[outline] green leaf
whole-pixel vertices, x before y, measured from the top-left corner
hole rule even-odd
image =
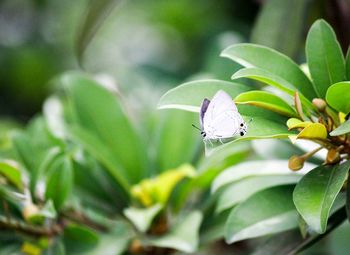
[[[89,7],[84,18],[80,29],[78,32],[78,36],[76,42],[76,52],[79,63],[83,62],[82,61],[83,54],[94,36],[105,20],[114,9],[115,5],[123,1],[117,0],[92,0],[88,6]]]
[[[329,24],[323,20],[317,20],[312,26],[309,31],[306,42],[306,55],[309,68],[312,79],[315,85],[315,88],[319,97],[324,98],[329,86],[337,82],[343,81],[345,78],[345,63],[343,55],[335,34],[333,30]]]
[[[350,185],[347,185],[346,190],[346,202],[345,206],[348,220],[350,221]],[[349,182],[349,177],[348,180]]]
[[[350,161],[348,161],[343,164],[334,166],[319,166],[311,171],[303,177],[296,187],[293,194],[293,198],[296,208],[310,227],[315,231],[319,233],[323,233],[326,230],[327,222],[332,205],[336,197],[344,183],[350,166]]]
[[[158,131],[155,135],[157,156],[157,162],[158,172],[162,172],[172,168],[176,168],[177,167],[185,162],[191,162],[194,157],[197,150],[200,138],[198,131],[189,125],[198,121],[198,115],[191,112],[188,112],[176,110],[168,110],[160,112],[160,122],[158,126]],[[181,134],[181,138],[178,139],[174,139],[174,134]]]
[[[148,241],[149,244],[154,246],[161,247],[172,248],[182,252],[188,253],[192,253],[196,251],[198,247],[199,243],[199,228],[203,217],[200,211],[194,211],[189,213],[183,218],[178,220],[177,224],[171,229],[169,233],[162,236],[158,238],[154,238]]]
[[[329,134],[332,136],[336,136],[343,135],[349,133],[350,133],[350,120],[347,120],[347,121],[343,123]]]
[[[124,209],[124,214],[134,225],[140,232],[146,232],[149,228],[151,225],[153,220],[157,214],[161,211],[163,205],[157,204],[153,206],[148,208],[141,208],[131,207]]]
[[[240,180],[244,178],[255,176],[276,175],[289,175],[292,173],[288,166],[288,160],[278,160],[274,159],[272,160],[260,160],[245,162],[235,166],[233,166],[223,171],[214,181],[211,189],[212,193],[216,192],[217,190],[226,185]],[[307,162],[305,162],[304,168],[294,174],[301,175],[306,173],[310,170],[315,167],[315,165]]]
[[[292,184],[296,183],[301,179],[302,175],[292,174],[286,174],[284,175],[271,175],[251,177],[246,178],[240,181],[235,182],[224,188],[223,192],[219,196],[216,208],[216,212],[219,213],[234,206],[250,197],[252,195],[264,189],[275,186],[288,184]]]
[[[347,52],[346,59],[346,76],[347,80],[350,80],[350,47],[349,47]]]
[[[29,172],[33,172],[37,168],[39,164],[40,163],[35,161],[39,156],[37,151],[31,143],[28,137],[24,132],[16,131],[11,134],[12,138],[13,145],[19,159],[23,164],[24,166]]]
[[[249,140],[259,139],[276,138],[288,138],[291,134],[285,125],[274,121],[272,121],[263,117],[254,117],[252,118],[248,116],[242,116],[247,124],[248,122],[248,129],[247,133],[243,136],[233,138],[234,140],[226,142],[223,146],[220,142],[205,143],[207,155],[210,155],[220,148],[225,148],[226,146],[230,146],[230,144],[240,141]]]
[[[228,210],[218,214],[213,214],[208,217],[207,215],[206,219],[201,226],[201,242],[204,243],[209,243],[215,241],[222,240],[224,237],[224,233],[226,221],[229,214],[229,210]]]
[[[291,84],[296,88],[304,95],[311,100],[316,97],[316,95],[311,82],[307,77],[302,71],[297,64],[293,62],[290,58],[274,50],[267,47],[253,44],[238,44],[229,47],[224,50],[221,54],[221,56],[229,58],[233,60],[246,67],[256,67],[270,72],[286,81]]]
[[[95,247],[98,243],[99,239],[99,237],[95,231],[82,225],[73,224],[69,224],[69,225],[65,227],[63,236],[66,249],[68,254],[75,254],[88,251]]]
[[[218,90],[223,90],[233,97],[233,98],[243,92],[250,90],[250,88],[242,84],[223,81],[217,80],[199,80],[182,84],[170,90],[162,96],[158,104],[158,109],[168,109],[170,108],[187,110],[188,111],[199,112],[203,99],[207,98],[211,99]]]
[[[290,120],[289,118],[286,124],[287,125],[289,129],[302,128],[304,128],[312,124],[312,122],[310,121],[301,121],[300,119],[292,118]]]
[[[263,3],[262,9],[259,13],[257,21],[254,25],[251,40],[254,43],[261,44],[275,49],[289,56],[295,56],[299,49],[301,41],[301,37],[304,26],[303,22],[305,18],[306,10],[309,5],[308,1],[300,0],[269,0]]]
[[[251,146],[249,142],[245,142],[235,143],[225,148],[220,148],[213,153],[210,157],[202,157],[202,160],[198,163],[197,172],[198,170],[198,175],[195,180],[196,184],[202,187],[208,187],[212,182],[215,177],[222,171],[228,167],[236,164],[244,160],[251,152]]]
[[[49,170],[45,195],[46,199],[52,199],[57,210],[63,206],[65,201],[69,196],[71,192],[73,185],[73,168],[72,163],[70,159],[66,157],[60,157],[53,163]]]
[[[294,144],[297,139],[307,139],[326,140],[328,134],[326,128],[323,124],[319,123],[309,123],[311,124],[307,124],[305,128],[300,132],[296,135],[290,135],[289,137]]]
[[[13,161],[0,161],[0,175],[4,176],[6,179],[16,187],[21,190],[23,189],[23,187],[21,171],[17,162]]]
[[[103,254],[118,255],[125,254],[125,252],[128,248],[131,238],[135,235],[133,230],[131,228],[130,224],[126,224],[126,222],[120,221],[115,224],[108,233],[99,235],[99,240],[98,245],[89,250],[84,252],[84,255],[98,255]]]
[[[225,230],[225,238],[227,243],[231,243],[250,238],[258,237],[264,235],[277,233],[298,227],[298,215],[295,209],[292,198],[293,186],[279,186],[277,187],[269,188],[253,195],[233,209],[228,218]]]
[[[43,254],[48,255],[54,254],[57,255],[66,255],[66,250],[62,241],[59,237],[59,240],[57,237],[54,244],[50,245],[49,249],[46,251],[48,252]]]
[[[26,220],[31,223],[36,224],[42,224],[44,223],[46,219],[52,219],[56,218],[57,214],[53,203],[52,200],[48,200],[45,204],[43,208],[38,211],[37,213],[29,215],[29,216]]]
[[[201,81],[196,81],[183,84],[175,88],[168,91],[160,100],[158,106],[159,109],[170,109],[168,108],[187,110],[185,111],[199,112],[203,99],[206,98],[211,99],[216,92],[221,89],[225,91],[230,94],[233,98],[237,96],[241,93],[250,90],[250,88],[246,86],[241,84],[222,81],[214,80],[203,80]],[[270,111],[259,108],[254,106],[244,105],[238,105],[239,112],[243,115],[254,117],[259,117],[263,116],[267,119],[279,122],[284,122],[283,117]]]
[[[242,104],[246,104],[253,105],[259,107],[290,117],[296,117],[297,115],[294,109],[283,100],[279,97],[271,93],[263,91],[250,91],[248,92],[244,92],[239,95],[234,99],[235,103]]]
[[[128,198],[129,190],[131,186],[126,178],[122,174],[123,168],[117,160],[112,151],[99,139],[92,134],[88,132],[84,129],[77,126],[69,128],[72,140],[80,144],[92,155],[105,167],[114,179],[119,186],[120,184],[121,192],[121,199],[125,202]]]
[[[350,92],[349,94],[350,88],[350,84],[349,80],[344,82],[339,82],[330,86],[327,91],[326,98],[327,103],[331,106],[338,111],[348,114],[350,111]]]
[[[125,114],[123,108],[120,104],[118,98],[94,81],[82,74],[75,73],[71,73],[63,76],[61,80],[67,90],[71,103],[74,115],[74,126],[77,126],[85,134],[83,138],[89,138],[83,143],[88,151],[99,159],[104,158],[102,162],[119,182],[124,182],[123,178],[130,184],[138,182],[146,176],[148,167],[147,155],[144,145]],[[98,152],[93,149],[95,143],[90,143],[99,141],[99,146],[102,151]],[[128,184],[123,183],[124,186]]]
[[[250,68],[245,68],[241,69],[232,75],[231,79],[235,80],[236,79],[244,78],[248,78],[262,82],[268,85],[273,86],[278,89],[292,96],[294,96],[295,90],[299,88],[292,86],[294,85],[279,76],[271,72],[261,68],[252,67]],[[301,100],[303,105],[304,105],[309,109],[313,109],[314,107],[310,101],[303,95],[301,93],[300,98]]]

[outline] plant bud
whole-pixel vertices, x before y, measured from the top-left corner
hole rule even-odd
[[[340,156],[339,152],[335,149],[330,149],[329,151],[328,149],[327,157],[326,159],[327,163],[332,164],[338,163],[340,160]]]
[[[305,160],[303,159],[305,158],[295,155],[293,155],[289,160],[288,165],[289,169],[291,169],[293,171],[297,171],[301,169],[302,168],[303,168]]]
[[[327,105],[325,101],[322,99],[318,98],[314,98],[312,101],[313,105],[316,107],[319,112],[324,112]]]
[[[133,239],[129,247],[129,251],[134,254],[141,254],[143,252],[143,248],[142,243],[137,239]]]
[[[25,205],[22,211],[23,218],[27,220],[28,219],[34,215],[36,215],[39,211],[39,209],[35,204],[29,203]]]

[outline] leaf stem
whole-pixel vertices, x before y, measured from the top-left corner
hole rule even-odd
[[[24,222],[12,219],[8,219],[4,216],[0,216],[0,227],[3,228],[13,230],[27,234],[29,234],[35,236],[49,236],[49,237],[61,234],[63,230],[63,226],[62,226],[58,224],[52,225],[50,228],[46,227],[30,225]]]

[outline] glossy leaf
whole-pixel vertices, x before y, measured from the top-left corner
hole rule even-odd
[[[264,189],[276,186],[288,184],[292,184],[296,183],[301,179],[302,175],[294,174],[288,174],[284,175],[269,175],[250,177],[244,179],[233,183],[224,188],[223,192],[219,196],[216,208],[216,212],[219,213],[234,206],[250,197],[252,195]]]
[[[307,77],[301,70],[297,64],[293,62],[290,58],[272,49],[267,47],[254,44],[238,44],[229,47],[224,50],[221,54],[221,56],[229,58],[233,60],[246,67],[256,67],[267,71],[281,78],[291,84],[310,100],[317,96],[316,95],[311,82]]]
[[[327,137],[327,132],[326,128],[323,124],[319,123],[312,123],[308,125],[297,135],[293,135],[289,136],[289,137],[294,144],[297,139],[314,139],[325,140]]]
[[[343,135],[349,133],[350,133],[350,120],[347,120],[329,134],[332,136],[336,136]]]
[[[148,208],[141,208],[131,207],[127,208],[124,210],[124,214],[134,225],[140,232],[146,232],[151,225],[152,222],[155,217],[160,211],[162,208],[161,204],[157,204],[153,206]]]
[[[231,243],[250,238],[258,237],[264,235],[277,233],[298,227],[298,214],[294,206],[292,198],[293,186],[278,186],[264,190],[253,195],[233,209],[228,218],[225,229],[225,238],[227,243]]]
[[[327,222],[331,208],[338,194],[346,179],[350,166],[350,160],[340,165],[332,166],[320,166],[314,169],[304,176],[297,185],[294,191],[293,196],[294,203],[298,211],[310,227],[315,231],[319,233],[323,233],[326,230]]]
[[[297,116],[297,115],[293,108],[289,105],[283,100],[277,96],[271,93],[263,91],[248,91],[250,92],[246,92],[242,93],[235,98],[234,101],[239,104],[246,104],[253,105],[259,107],[290,117]]]
[[[83,54],[94,36],[103,23],[103,22],[109,15],[114,9],[115,5],[124,1],[118,0],[94,0],[88,5],[88,9],[84,18],[80,29],[78,35],[76,42],[76,53],[79,61],[81,64]]]
[[[56,209],[61,208],[66,200],[69,196],[73,187],[73,168],[71,160],[67,157],[60,157],[53,163],[49,170],[45,195],[46,199],[52,199]]]
[[[118,169],[122,169],[122,167],[113,155],[113,153],[96,137],[88,132],[84,129],[74,126],[76,127],[70,127],[69,130],[72,140],[77,143],[83,145],[84,148],[92,155],[108,170],[110,174],[116,182],[116,185],[120,185],[120,194],[121,198],[124,202],[128,200],[128,197],[130,186],[127,180],[121,173]]]
[[[177,184],[182,180],[187,177],[191,178],[196,175],[195,169],[191,165],[187,164],[183,164],[177,168],[168,170],[153,178],[143,180],[139,183],[133,186],[132,187],[131,192],[132,196],[145,206],[150,206],[158,203],[164,205],[167,203],[170,196]]]
[[[97,245],[99,240],[99,237],[95,231],[82,225],[73,224],[69,224],[69,225],[65,227],[63,236],[64,238],[65,247],[67,248],[67,253],[70,254],[75,254],[89,251]]]
[[[328,23],[323,20],[317,20],[312,26],[309,31],[306,42],[306,52],[307,60],[312,79],[315,85],[315,88],[319,97],[324,98],[329,86],[337,82],[343,81],[345,78],[345,66],[344,57],[342,53],[341,48],[336,38],[336,36],[333,30]]]
[[[345,206],[348,220],[350,221],[350,185],[347,185],[346,190],[346,201]]]
[[[301,121],[300,119],[292,118],[290,120],[289,118],[286,124],[287,125],[289,129],[302,128],[304,128],[308,126],[313,123],[310,121]]]
[[[178,221],[176,225],[175,224],[169,233],[157,238],[148,241],[148,243],[155,246],[160,247],[172,248],[186,253],[192,253],[196,251],[198,247],[199,243],[199,228],[203,218],[202,214],[198,211],[193,212],[189,213],[182,219]]]
[[[275,160],[261,160],[251,161],[245,162],[229,168],[223,171],[214,181],[211,189],[212,193],[215,192],[222,187],[226,185],[240,180],[244,178],[256,176],[277,175],[289,175],[292,173],[288,166],[288,160]],[[315,165],[307,162],[305,162],[304,168],[294,174],[298,175],[302,175],[306,173],[316,166]]]
[[[350,111],[350,92],[349,94],[350,88],[350,81],[345,81],[347,82],[339,82],[335,84],[331,85],[327,91],[326,98],[327,103],[331,106],[338,111],[348,114]]]
[[[346,76],[347,80],[350,80],[350,48],[349,46],[346,56]]]
[[[156,163],[158,168],[158,172],[162,172],[177,167],[185,162],[191,162],[195,155],[201,137],[198,133],[198,131],[190,126],[193,123],[197,123],[198,119],[198,115],[191,112],[182,111],[169,109],[169,110],[159,112],[160,114],[160,122],[155,135],[157,155],[157,159]],[[181,137],[174,139],[175,134],[181,134]]]
[[[299,49],[301,42],[301,37],[304,26],[303,21],[306,15],[306,10],[308,6],[308,2],[303,0],[269,0],[262,5],[262,9],[259,13],[258,18],[253,28],[251,39],[253,43],[261,44],[273,48],[293,58]],[[284,32],[288,30],[288,34]]]
[[[73,128],[79,129],[79,133],[76,132],[72,135],[79,135],[78,139],[92,155],[96,156],[106,167],[121,185],[127,189],[128,184],[136,183],[146,176],[148,166],[145,148],[130,122],[126,116],[122,107],[114,95],[94,81],[81,74],[71,73],[63,76],[61,80],[67,90],[74,115],[74,119]]]
[[[21,171],[20,171],[18,163],[14,161],[0,161],[0,175],[4,176],[6,179],[16,187],[21,190],[23,188],[22,177]]]
[[[224,148],[235,142],[247,140],[261,139],[274,138],[286,138],[291,135],[285,125],[281,123],[275,122],[263,117],[253,117],[243,116],[244,120],[248,123],[248,131],[244,136],[240,136],[234,137],[232,141],[228,141],[223,145],[219,142],[214,141],[205,143],[206,153],[209,156],[220,148]]]
[[[39,153],[35,149],[27,135],[23,132],[22,132],[17,131],[12,133],[12,139],[14,148],[18,156],[18,157],[23,164],[26,169],[30,172],[34,172],[36,168],[38,168],[39,163],[35,160],[39,158]]]
[[[233,98],[243,92],[250,90],[250,88],[242,84],[223,81],[217,80],[199,80],[185,83],[170,90],[162,96],[158,104],[158,109],[167,109],[172,108],[177,109],[181,109],[189,111],[199,112],[200,107],[202,102],[205,97],[211,99],[218,90],[223,90],[233,97]]]
[[[271,72],[261,68],[252,67],[250,68],[245,68],[241,69],[232,75],[231,79],[235,80],[236,79],[244,78],[248,78],[262,82],[266,84],[274,87],[292,96],[293,96],[297,87],[295,87],[289,82]],[[303,95],[302,94],[300,95],[303,105],[304,105],[309,109],[313,109],[314,107],[310,101]]]

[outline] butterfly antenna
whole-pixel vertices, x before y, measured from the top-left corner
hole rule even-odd
[[[192,125],[193,127],[201,131],[202,130],[193,124]]]

